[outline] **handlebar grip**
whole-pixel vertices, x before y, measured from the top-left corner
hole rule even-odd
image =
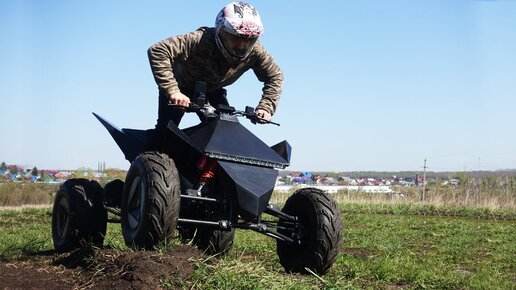
[[[190,108],[185,106],[175,104],[169,103],[168,106],[173,108],[176,109],[185,109]]]
[[[192,103],[189,104],[189,106],[184,106],[176,104],[169,103],[168,106],[178,110],[183,110],[187,112],[194,112],[199,109],[199,108],[196,104]]]

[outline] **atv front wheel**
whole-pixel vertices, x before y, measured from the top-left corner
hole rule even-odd
[[[307,273],[306,268],[318,274],[324,274],[328,271],[335,261],[337,257],[342,237],[342,231],[343,227],[338,208],[332,197],[323,191],[313,188],[304,188],[297,191],[287,200],[282,212],[298,218],[299,224],[299,228],[293,227],[292,222],[280,219],[278,226],[278,232],[299,241],[298,245],[293,245],[277,240],[277,252],[281,264],[287,272]]]
[[[91,181],[84,179],[70,179],[63,183],[60,187],[56,195],[53,207],[52,220],[52,236],[54,247],[57,252],[64,252],[72,250],[88,243],[92,243],[96,246],[102,246],[106,232],[107,220],[107,212],[104,208],[103,203],[103,194],[102,187],[95,181]]]
[[[132,247],[149,249],[157,245],[158,243],[171,238],[176,227],[179,215],[180,203],[180,185],[178,173],[173,160],[166,155],[158,152],[145,152],[138,156],[132,163],[127,175],[124,185],[121,203],[121,217],[122,231],[126,245]]]

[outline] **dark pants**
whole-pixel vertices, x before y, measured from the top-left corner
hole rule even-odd
[[[161,146],[164,139],[169,121],[172,121],[178,126],[185,112],[174,108],[169,105],[169,99],[166,92],[160,89],[159,95],[158,118],[157,123],[155,127],[155,135],[152,139],[151,143],[148,147],[149,150],[158,150]],[[220,89],[206,93],[206,99],[212,106],[216,106],[220,104],[225,105],[229,105],[226,96],[226,90],[222,88]],[[197,114],[201,122],[204,121],[204,116],[200,114]],[[185,94],[192,100],[192,94]]]

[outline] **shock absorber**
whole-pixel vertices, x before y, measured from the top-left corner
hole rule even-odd
[[[201,174],[199,180],[197,191],[197,195],[201,197],[201,192],[203,188],[209,181],[215,177],[215,173],[217,168],[217,161],[206,156],[202,156],[199,160],[197,166],[201,171]]]

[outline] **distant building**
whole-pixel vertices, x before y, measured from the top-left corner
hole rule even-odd
[[[313,175],[309,172],[302,172],[296,177],[294,177],[292,181],[295,183],[300,183],[311,182],[313,181],[312,176]]]

